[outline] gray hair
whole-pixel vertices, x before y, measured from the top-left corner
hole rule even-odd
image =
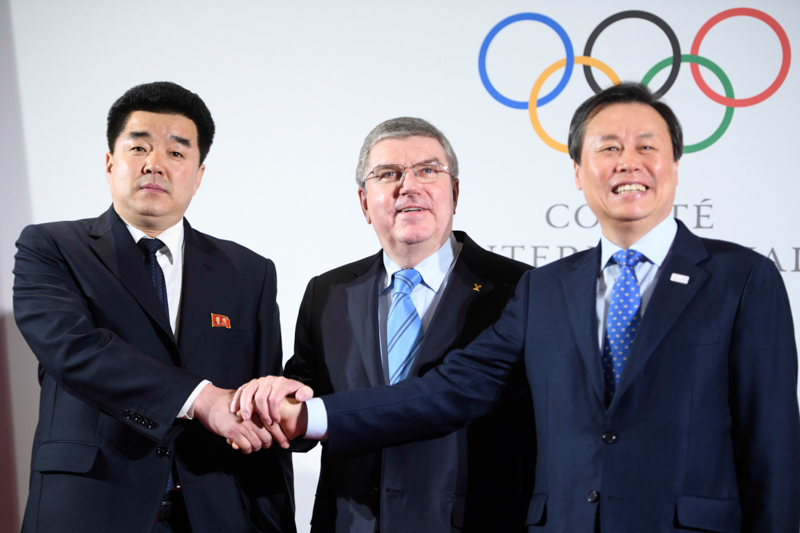
[[[444,149],[452,180],[458,179],[458,161],[455,153],[450,143],[443,133],[430,123],[420,118],[408,117],[397,117],[383,122],[374,128],[367,136],[360,150],[358,165],[356,172],[356,181],[360,189],[365,189],[367,175],[372,170],[366,168],[368,156],[374,145],[383,140],[390,139],[398,139],[402,140],[412,136],[419,136],[432,138],[438,141]]]

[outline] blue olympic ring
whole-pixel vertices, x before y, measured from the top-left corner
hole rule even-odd
[[[564,45],[566,53],[566,66],[559,84],[548,94],[537,100],[537,107],[541,107],[555,98],[563,91],[570,79],[574,66],[574,54],[572,44],[565,30],[554,20],[546,16],[535,13],[521,13],[506,18],[493,27],[484,40],[480,50],[479,59],[479,71],[482,82],[489,93],[499,102],[514,109],[528,109],[528,101],[518,101],[507,98],[494,88],[489,79],[486,70],[486,56],[489,46],[493,39],[502,29],[511,24],[523,20],[530,20],[544,23],[553,29],[560,37]]]

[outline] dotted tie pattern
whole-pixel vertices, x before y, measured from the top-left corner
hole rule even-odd
[[[390,384],[394,384],[406,378],[422,339],[423,334],[420,317],[410,297],[411,292],[422,280],[421,275],[413,268],[396,272],[393,276],[393,288],[392,301],[387,321],[388,353],[388,360]]]
[[[156,257],[156,252],[165,246],[163,242],[158,239],[141,238],[137,244],[144,254],[144,260],[145,266],[167,317],[169,318],[169,312],[165,277]]]
[[[636,265],[643,259],[643,254],[632,249],[617,251],[611,258],[620,266],[620,274],[612,288],[606,324],[606,332],[602,357],[602,362],[606,393],[605,397],[606,407],[610,404],[629,356],[633,342],[641,320],[639,311],[641,303],[639,284],[634,270]]]

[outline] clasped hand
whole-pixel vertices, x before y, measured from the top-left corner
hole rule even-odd
[[[277,376],[267,376],[252,380],[238,389],[233,395],[229,409],[231,414],[237,415],[244,423],[251,422],[264,428],[271,438],[282,447],[287,448],[291,439],[305,434],[307,426],[307,412],[303,403],[313,397],[313,389],[297,381]],[[249,453],[246,449],[247,443],[228,437],[227,441],[235,449],[240,449],[245,453]]]

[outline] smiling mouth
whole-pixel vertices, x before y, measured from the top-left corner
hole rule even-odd
[[[617,187],[612,190],[615,194],[621,194],[641,192],[646,192],[648,188],[640,184],[625,184]]]
[[[421,211],[424,209],[415,207],[411,207],[409,208],[400,209],[399,212],[405,213],[408,212],[416,212]]]

